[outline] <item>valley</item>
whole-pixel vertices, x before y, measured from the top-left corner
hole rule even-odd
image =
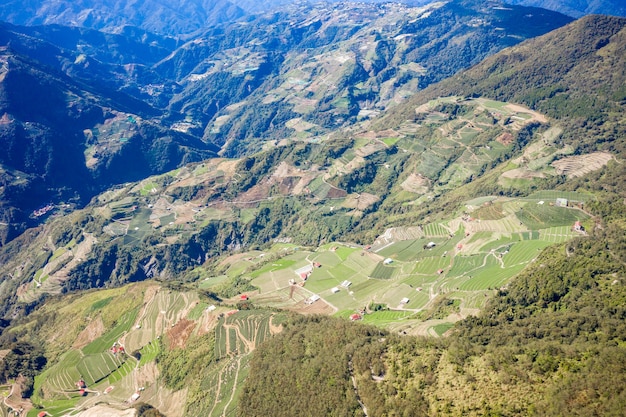
[[[544,9],[458,0],[415,5],[399,3],[290,3],[279,10],[250,15],[250,2],[181,3],[180,13],[195,7],[195,20],[160,22],[141,19],[141,10],[116,9],[120,18],[143,21],[141,28],[119,25],[104,13],[91,23],[103,32],[85,27],[0,25],[0,143],[6,151],[0,161],[0,415],[47,416],[414,416],[620,415],[626,392],[626,300],[625,69],[626,19],[599,15],[573,19]]]

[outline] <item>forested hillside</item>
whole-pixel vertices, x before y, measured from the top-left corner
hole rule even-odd
[[[326,7],[291,28],[298,49],[273,32],[263,38],[285,54],[268,55],[257,28],[238,44],[243,25],[210,32],[178,48],[164,38],[155,39],[150,53],[134,42],[134,56],[146,64],[135,68],[116,53],[87,43],[106,63],[93,65],[110,75],[121,69],[114,91],[85,89],[89,75],[69,51],[83,42],[28,44],[25,30],[8,32],[21,52],[6,48],[0,93],[7,110],[0,127],[11,155],[3,161],[4,193],[21,184],[28,195],[35,195],[36,176],[25,171],[60,166],[77,181],[96,172],[124,183],[96,193],[87,206],[36,210],[47,220],[0,247],[0,391],[2,410],[25,408],[29,417],[42,413],[86,417],[119,410],[172,417],[237,415],[244,416],[620,416],[626,406],[626,198],[625,179],[626,18],[591,15],[502,51],[469,68],[421,90],[421,83],[437,81],[433,69],[445,67],[446,58],[427,51],[440,38],[439,50],[471,60],[459,42],[484,54],[492,50],[472,36],[512,20],[509,34],[532,36],[519,18],[524,9],[484,9],[475,3],[459,1],[417,10],[398,5],[333,7],[345,20],[336,21]],[[148,90],[130,88],[135,71],[176,81],[168,91],[150,83],[150,101],[139,100]],[[460,38],[443,38],[417,30],[432,15],[440,16]],[[18,95],[20,78],[34,81],[50,102]],[[300,48],[317,51],[308,76],[296,70]],[[24,57],[29,45],[52,51],[46,65]],[[210,87],[221,82],[238,88],[229,105]],[[349,19],[358,15],[385,28],[377,34]],[[83,156],[86,166],[75,172],[58,161]],[[212,139],[240,158],[214,157]],[[54,154],[51,143],[62,135],[75,138]],[[274,16],[279,29],[284,15],[278,13],[247,22],[249,27]],[[29,102],[39,110],[37,120],[27,120]],[[416,47],[404,56],[395,41]],[[134,113],[115,106],[145,104]],[[19,147],[22,136],[30,139],[28,150]],[[410,80],[393,68],[415,72]],[[75,39],[86,39],[91,32],[78,31]],[[387,26],[393,16],[405,26]],[[416,71],[416,56],[428,63]],[[516,42],[503,35],[496,45]],[[326,77],[341,67],[340,79]],[[410,9],[414,20],[398,17]],[[34,140],[39,130],[47,140]]]

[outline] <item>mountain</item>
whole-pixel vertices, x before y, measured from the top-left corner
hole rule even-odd
[[[102,34],[98,32],[52,28],[17,34],[12,27],[4,25],[0,30],[0,35],[7,46],[1,51],[2,69],[0,112],[3,116],[0,137],[4,151],[1,158],[2,178],[2,241],[12,238],[34,220],[28,218],[33,211],[47,205],[52,200],[84,204],[95,194],[114,184],[176,167],[182,161],[198,160],[215,155],[217,149],[183,133],[162,127],[148,120],[157,114],[151,105],[122,91],[123,84],[92,83],[93,78],[105,75],[112,78],[133,77],[142,72],[141,67],[156,57],[168,52],[156,42],[142,47],[124,37]],[[60,36],[60,32],[75,34],[75,42],[80,42],[84,53],[68,50],[33,37],[44,32],[52,39],[57,36],[70,45],[70,36]],[[90,48],[95,43],[101,46],[105,43],[125,47],[126,56],[137,68],[125,67],[126,62],[96,47]],[[156,76],[143,72],[143,80],[156,80]],[[114,61],[104,65],[99,59]],[[130,159],[134,162],[124,169]]]
[[[10,0],[0,5],[0,20],[18,25],[34,26],[56,24],[67,26],[76,26],[100,30],[113,33],[119,33],[129,26],[135,27],[154,33],[173,36],[187,36],[200,29],[220,23],[235,20],[245,15],[242,9],[225,0],[186,0],[174,1],[155,0],[136,2],[109,2],[86,0],[78,1],[34,0],[20,1]]]
[[[85,408],[84,415],[103,413],[144,400],[169,416],[261,415],[620,415],[625,396],[624,365],[625,230],[624,149],[624,51],[626,18],[589,16],[500,52],[383,110],[375,117],[359,119],[316,136],[292,135],[237,158],[211,158],[115,187],[95,196],[87,206],[49,219],[0,248],[1,327],[0,378],[12,382],[12,396],[3,404],[61,415]],[[24,59],[21,71],[54,87],[50,106],[40,104],[42,118],[53,120],[69,90],[97,118],[107,95],[82,93],[61,70],[46,79],[35,63]],[[145,122],[165,129],[171,119],[123,114],[122,127]],[[141,115],[160,107],[151,103]],[[127,106],[138,98],[128,93]],[[13,94],[8,82],[3,96]]]
[[[601,14],[626,17],[626,7],[620,0],[605,0],[601,1],[595,0],[588,0],[584,1],[574,0],[512,0],[508,2],[512,4],[543,8],[560,12],[577,18],[591,14]]]
[[[100,413],[141,400],[158,406],[166,415],[296,415],[305,407],[311,414],[362,415],[448,415],[471,414],[538,415],[605,414],[621,409],[624,393],[623,341],[624,245],[623,135],[618,131],[624,112],[620,91],[625,19],[592,16],[498,54],[468,70],[428,88],[375,119],[336,132],[320,142],[294,140],[239,160],[213,159],[102,193],[86,208],[48,222],[10,242],[0,251],[4,315],[14,323],[3,322],[1,377],[32,400],[6,399],[11,407],[38,407],[55,416],[100,402],[88,412]],[[74,290],[115,285],[131,281],[146,281],[119,288],[79,293]],[[339,315],[334,318],[296,315],[286,311]],[[410,334],[449,334],[448,338],[416,338]],[[381,327],[350,323],[356,309],[358,318]],[[475,315],[479,306],[485,312],[452,325],[460,316]],[[325,240],[327,245],[305,247]]]
[[[217,25],[187,43],[127,26],[118,34],[60,26],[21,27],[4,24],[0,27],[0,38],[5,47],[4,100],[0,112],[5,115],[6,125],[2,135],[10,150],[3,162],[6,187],[0,217],[3,243],[40,220],[33,211],[63,202],[81,205],[106,187],[163,172],[187,162],[198,161],[219,151],[226,156],[240,156],[289,138],[316,138],[359,120],[370,118],[408,97],[412,92],[474,63],[496,51],[569,22],[570,18],[550,12],[516,7],[505,9],[464,1],[415,8],[398,4],[294,6],[283,11],[250,17],[247,21]],[[33,88],[18,91],[27,79]],[[133,159],[132,168],[119,168]],[[36,122],[36,129],[23,127]]]
[[[379,5],[329,4],[292,6],[283,11],[260,15],[253,19],[210,30],[183,46],[156,66],[157,71],[174,79],[183,86],[183,91],[169,103],[172,115],[183,113],[190,122],[190,130],[202,134],[204,139],[220,146],[224,155],[239,156],[270,142],[293,136],[316,137],[335,129],[375,115],[410,96],[413,92],[478,62],[489,54],[560,26],[570,21],[567,17],[542,10],[513,7],[504,8],[472,1],[453,1],[416,8],[393,3]]]

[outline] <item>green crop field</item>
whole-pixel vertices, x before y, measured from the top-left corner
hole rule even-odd
[[[445,237],[449,236],[449,231],[439,223],[430,223],[424,227],[424,232],[425,236],[430,237]]]
[[[578,220],[584,220],[589,217],[581,211],[562,207],[552,206],[546,204],[540,205],[531,203],[524,206],[524,208],[517,213],[517,217],[530,229],[535,230],[559,226],[572,226]]]
[[[437,335],[441,336],[455,325],[452,323],[441,323],[443,324],[439,324],[432,327],[433,329],[437,334]]]
[[[295,264],[296,264],[296,260],[290,259],[278,259],[280,260],[270,262],[266,264],[262,267],[249,274],[253,278],[259,277],[260,275],[270,271],[276,271],[288,268]]]
[[[119,354],[114,356],[112,353],[108,352],[98,354],[90,355],[84,357],[75,365],[77,370],[87,384],[89,386],[93,385],[109,375],[123,364],[127,356]]]
[[[476,254],[478,255],[466,256],[458,256],[454,257],[452,268],[447,272],[449,276],[453,276],[464,275],[473,271],[481,267],[485,259],[485,254]]]
[[[133,212],[133,217],[129,225],[127,233],[127,237],[138,240],[142,239],[152,230],[152,226],[148,222],[150,218],[152,211],[148,209],[138,209]]]
[[[533,193],[524,199],[526,200],[537,201],[545,201],[545,205],[551,202],[555,202],[557,198],[563,198],[567,199],[571,201],[580,202],[586,202],[592,200],[596,200],[594,196],[590,194],[571,191],[542,190]]]
[[[413,271],[414,274],[425,274],[429,275],[436,274],[439,269],[444,269],[450,266],[451,258],[447,257],[426,257],[421,259],[417,262]]]
[[[387,266],[380,262],[370,274],[371,278],[387,280],[392,278],[392,277],[396,271],[396,268]]]
[[[188,320],[198,320],[209,305],[208,303],[200,302],[192,309],[191,309],[187,315]]]
[[[572,238],[579,235],[578,232],[574,231],[571,226],[559,226],[551,228],[540,230],[538,232],[541,239],[542,240],[552,243],[561,243],[571,239]]]
[[[83,354],[87,355],[92,354],[101,353],[108,350],[113,344],[116,341],[126,332],[130,329],[136,318],[138,310],[135,309],[128,312],[121,317],[117,325],[111,330],[89,344],[82,349]]]
[[[362,322],[370,324],[383,327],[389,324],[404,320],[410,317],[415,315],[415,313],[407,311],[400,311],[389,310],[385,311],[379,311],[364,315]]]
[[[157,339],[153,339],[150,343],[146,345],[140,350],[141,358],[138,366],[143,366],[152,361],[158,356],[161,347],[160,343]]]

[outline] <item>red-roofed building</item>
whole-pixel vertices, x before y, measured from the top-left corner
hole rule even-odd
[[[355,321],[363,319],[361,318],[363,317],[359,314],[357,313],[350,315],[350,320]]]
[[[242,294],[240,297],[241,301],[247,301],[249,297],[245,294]]]

